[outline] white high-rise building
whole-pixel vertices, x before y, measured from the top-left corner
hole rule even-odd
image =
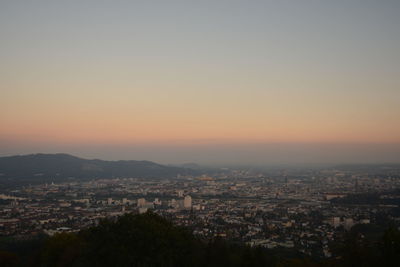
[[[352,218],[346,218],[344,221],[344,227],[346,230],[350,230],[354,224],[354,222]]]
[[[143,198],[141,198],[137,200],[137,205],[138,207],[142,207],[146,205],[146,200]]]
[[[339,227],[341,223],[341,221],[340,217],[332,217],[331,220],[331,225],[336,228],[337,227]]]
[[[192,200],[191,196],[187,195],[187,197],[186,195],[183,202],[184,208],[190,209],[192,206]]]

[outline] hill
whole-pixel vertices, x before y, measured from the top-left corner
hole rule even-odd
[[[62,181],[70,179],[121,178],[137,177],[148,178],[168,178],[175,177],[179,174],[184,175],[192,174],[196,173],[192,169],[166,166],[149,161],[124,160],[116,161],[107,161],[95,159],[92,160],[80,158],[66,154],[33,154],[27,155],[4,157],[0,157],[0,182],[9,182]]]

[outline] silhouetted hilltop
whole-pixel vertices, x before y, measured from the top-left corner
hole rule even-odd
[[[0,157],[0,181],[55,181],[59,181],[69,179],[115,178],[141,177],[146,178],[168,178],[175,177],[179,174],[181,175],[194,174],[193,170],[185,168],[174,167],[166,166],[149,161],[122,160],[118,161],[107,161],[95,159],[91,160],[80,158],[66,154],[34,154],[27,155],[4,157]]]

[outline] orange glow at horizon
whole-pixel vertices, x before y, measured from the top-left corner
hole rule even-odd
[[[113,144],[158,143],[174,143],[178,144],[193,143],[266,143],[283,142],[294,143],[299,142],[322,143],[400,143],[397,126],[393,125],[391,129],[380,127],[371,130],[368,125],[349,125],[345,123],[333,125],[326,124],[322,127],[321,123],[309,121],[296,122],[268,121],[261,123],[254,121],[241,121],[233,119],[224,121],[183,121],[168,119],[154,119],[150,121],[122,119],[118,120],[100,116],[98,119],[92,118],[72,117],[67,120],[64,116],[63,120],[47,122],[43,120],[29,121],[25,123],[17,122],[3,123],[0,138],[8,140],[31,142],[60,142],[64,143]]]

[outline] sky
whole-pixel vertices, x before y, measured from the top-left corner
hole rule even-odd
[[[84,157],[110,159],[145,159],[165,163],[194,162],[208,164],[217,163],[254,164],[358,162],[400,162],[400,1],[392,0],[284,1],[206,1],[103,1],[99,0],[43,1],[1,0],[0,6],[0,156],[17,154],[65,152]]]

